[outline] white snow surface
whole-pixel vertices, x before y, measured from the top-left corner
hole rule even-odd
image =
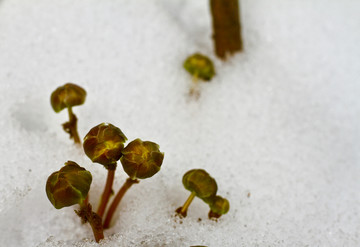
[[[214,57],[208,0],[140,0],[136,1],[114,0],[72,0],[52,1],[1,0],[0,5],[0,133],[0,218],[1,246],[96,246],[89,225],[81,225],[80,220],[74,213],[75,206],[56,210],[47,199],[45,192],[46,179],[51,173],[60,169],[67,160],[75,161],[93,173],[90,201],[96,209],[106,178],[106,171],[100,164],[93,164],[63,131],[61,125],[68,117],[66,111],[56,114],[51,108],[49,98],[52,91],[67,82],[73,82],[85,88],[88,94],[85,104],[73,109],[78,118],[79,133],[82,137],[94,126],[102,122],[108,122],[120,127],[130,140],[137,138],[157,142],[165,155],[161,171],[153,177],[142,181],[127,192],[105,237],[99,246],[360,246],[360,47],[360,2],[348,0],[256,0],[241,0],[241,16],[245,51],[224,62]],[[230,200],[230,211],[216,222],[207,219],[208,207],[197,197],[190,207],[186,218],[181,221],[174,216],[174,210],[183,204],[189,194],[182,186],[182,175],[191,168],[204,168],[217,180],[219,194]],[[201,94],[198,100],[188,96],[192,78],[182,67],[185,58],[196,51],[212,57],[218,73],[211,82],[201,84]],[[127,177],[119,165],[113,188],[118,190]]]

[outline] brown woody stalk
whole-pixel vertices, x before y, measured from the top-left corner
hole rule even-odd
[[[210,0],[210,4],[212,17],[213,29],[213,37],[215,44],[215,51],[217,56],[222,59],[226,59],[227,53],[232,54],[238,51],[243,51],[243,44],[241,36],[241,27],[239,17],[239,5],[238,0]]]

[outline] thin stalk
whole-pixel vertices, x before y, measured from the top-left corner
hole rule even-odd
[[[196,98],[194,99],[199,99],[200,95],[199,84],[198,86],[199,78],[197,74],[194,74],[192,78],[192,82],[189,93],[190,96],[194,96]]]
[[[136,179],[134,180],[130,178],[128,178],[118,192],[115,197],[107,213],[104,223],[104,229],[105,229],[109,228],[112,217],[118,205],[128,189],[134,184],[139,183],[139,180]]]
[[[73,113],[72,108],[73,107],[68,107],[69,122],[64,123],[63,126],[65,132],[69,133],[71,139],[72,138],[73,138],[75,143],[77,144],[81,144],[81,142],[77,129],[77,118],[75,114]]]
[[[106,182],[104,190],[102,195],[101,200],[97,213],[100,217],[103,217],[106,207],[112,192],[113,180],[114,182],[115,169],[108,169],[108,173]]]
[[[179,213],[185,217],[187,214],[188,207],[189,207],[194,198],[195,198],[196,194],[195,192],[192,192],[188,198],[185,202],[183,206],[182,206],[180,211]]]
[[[80,217],[83,223],[89,222],[90,225],[92,229],[96,242],[98,242],[102,239],[104,239],[103,229],[102,222],[102,218],[94,212],[92,211],[92,207],[90,203],[85,203],[85,200],[84,202],[81,206],[80,204],[80,210],[78,211],[75,210],[76,214]]]

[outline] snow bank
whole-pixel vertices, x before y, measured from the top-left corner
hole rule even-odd
[[[109,122],[121,128],[130,140],[137,138],[158,142],[165,155],[162,170],[151,179],[141,181],[127,193],[119,208],[112,228],[106,231],[102,246],[188,246],[192,245],[229,246],[360,246],[360,182],[360,100],[359,96],[360,38],[360,4],[355,1],[291,1],[281,0],[241,1],[245,52],[223,63],[213,56],[208,1],[144,1],[98,1],[92,0],[38,1],[4,0],[0,2],[0,105],[2,137],[0,141],[0,228],[3,246],[96,246],[89,226],[82,226],[71,208],[55,210],[46,198],[45,185],[47,177],[67,160],[73,160],[93,173],[91,201],[95,207],[105,181],[106,171],[99,164],[93,164],[69,139],[59,125],[67,119],[65,111],[55,115],[49,103],[50,94],[56,87],[70,81],[82,86],[89,92],[85,105],[73,109],[79,120],[79,132],[83,137],[90,128],[102,122]],[[200,199],[194,199],[186,218],[181,221],[174,217],[174,210],[184,202],[188,195],[181,183],[182,175],[191,168],[204,168],[217,180],[220,194],[228,198],[231,206],[229,213],[216,222],[207,219],[208,208]],[[218,75],[210,83],[201,85],[201,97],[196,101],[188,96],[191,78],[182,68],[182,62],[190,54],[198,51],[213,57]],[[117,169],[114,188],[118,189],[127,177],[121,169]]]

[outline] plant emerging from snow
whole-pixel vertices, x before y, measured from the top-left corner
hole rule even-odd
[[[67,121],[62,125],[65,132],[67,132],[70,136],[70,138],[73,138],[75,143],[79,144],[81,143],[80,138],[78,134],[77,127],[77,116],[73,113],[72,108],[74,106],[81,105],[85,102],[86,96],[86,91],[78,85],[71,83],[67,83],[62,86],[57,88],[51,95],[51,99],[50,99],[53,110],[57,113],[61,111],[66,108],[68,109],[69,119],[68,123]]]
[[[192,75],[193,81],[192,85],[190,89],[190,95],[195,95],[197,98],[199,95],[198,83],[199,79],[205,81],[209,81],[212,79],[215,74],[215,69],[213,63],[210,58],[206,56],[199,53],[196,53],[190,56],[184,61],[183,66],[185,69],[187,71]]]
[[[104,238],[101,217],[92,211],[92,207],[88,200],[88,194],[92,180],[92,176],[90,172],[81,167],[76,163],[72,161],[68,161],[60,170],[51,174],[46,183],[46,193],[48,198],[56,209],[60,209],[64,207],[68,207],[74,205],[79,204],[81,210],[75,211],[82,220],[83,223],[90,222],[96,242],[98,242]]]
[[[185,188],[191,192],[190,196],[188,198],[182,207],[180,207],[175,211],[179,217],[186,217],[188,208],[195,197],[195,196],[201,199],[210,206],[209,218],[218,218],[222,215],[227,213],[229,209],[229,204],[228,200],[216,195],[218,187],[215,179],[210,176],[205,170],[201,169],[193,169],[185,173],[183,177],[182,182]]]
[[[125,193],[133,184],[139,183],[139,179],[145,179],[153,176],[160,170],[164,157],[164,153],[160,152],[159,145],[153,142],[136,139],[129,143],[124,149],[124,143],[128,140],[119,128],[111,124],[105,123],[101,123],[90,130],[84,139],[83,147],[86,155],[94,162],[102,165],[108,170],[108,174],[105,186],[97,213],[92,211],[92,207],[88,202],[88,194],[92,178],[92,174],[72,161],[68,161],[63,168],[49,176],[46,185],[46,191],[48,198],[53,205],[57,209],[74,205],[79,204],[81,208],[75,212],[81,217],[83,223],[89,222],[93,230],[96,242],[104,238],[103,228],[109,228],[112,217]],[[112,189],[116,167],[120,159],[124,170],[129,176],[115,197],[107,213],[104,224],[102,218],[113,190]]]

